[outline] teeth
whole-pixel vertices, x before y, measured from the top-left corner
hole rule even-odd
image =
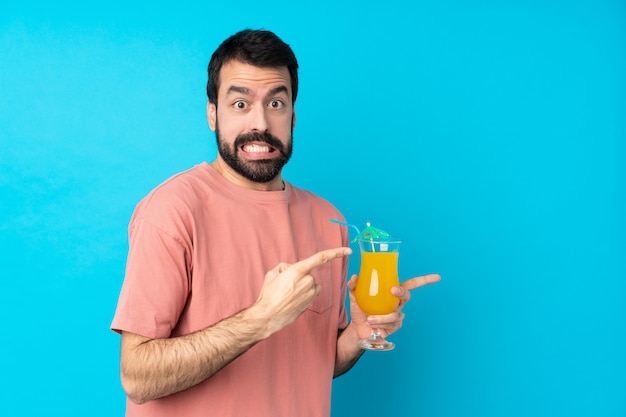
[[[269,152],[270,150],[269,146],[263,146],[255,144],[249,144],[244,146],[244,150],[251,153],[258,152]]]

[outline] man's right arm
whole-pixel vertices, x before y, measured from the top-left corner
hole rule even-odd
[[[281,263],[267,273],[258,300],[250,307],[203,330],[187,335],[163,339],[152,339],[128,332],[122,332],[121,363],[121,374],[122,386],[131,400],[138,404],[179,392],[196,385],[210,377],[255,344],[281,329],[299,317],[321,290],[310,273],[316,267],[330,261],[351,254],[350,248],[337,248],[319,252],[308,258],[291,265]]]
[[[229,318],[223,320],[208,328],[189,335],[164,339],[151,339],[129,332],[122,332],[121,361],[121,379],[123,388],[132,401],[139,404],[179,392],[196,385],[207,379],[258,342],[268,337],[268,324],[256,310],[256,305]]]

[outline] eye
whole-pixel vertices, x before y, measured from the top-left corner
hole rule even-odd
[[[233,103],[234,108],[238,110],[244,110],[247,106],[246,102],[242,100],[238,100]]]
[[[281,109],[285,106],[284,105],[283,101],[276,99],[269,101],[269,107],[273,109]]]

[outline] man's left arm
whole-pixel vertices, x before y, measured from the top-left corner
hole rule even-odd
[[[338,335],[337,346],[337,350],[334,373],[333,377],[337,377],[349,371],[356,363],[364,351],[356,345],[359,339],[355,328],[350,324],[347,328],[340,331]]]
[[[357,341],[366,338],[370,335],[372,326],[380,330],[382,336],[386,337],[401,328],[404,317],[402,310],[403,306],[409,301],[411,296],[410,291],[422,286],[440,281],[441,277],[437,274],[431,274],[406,280],[398,286],[392,288],[392,293],[401,300],[394,313],[383,315],[367,315],[358,306],[354,293],[358,276],[354,274],[348,283],[351,321],[347,328],[338,334],[334,378],[348,371],[358,360],[364,351],[357,346]]]

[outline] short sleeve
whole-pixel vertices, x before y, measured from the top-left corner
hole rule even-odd
[[[124,282],[120,294],[116,311],[111,328],[118,332],[127,331],[151,338],[164,338],[169,336],[176,325],[187,301],[190,286],[189,255],[180,240],[147,221],[139,218],[131,224],[129,235],[129,251]]]

